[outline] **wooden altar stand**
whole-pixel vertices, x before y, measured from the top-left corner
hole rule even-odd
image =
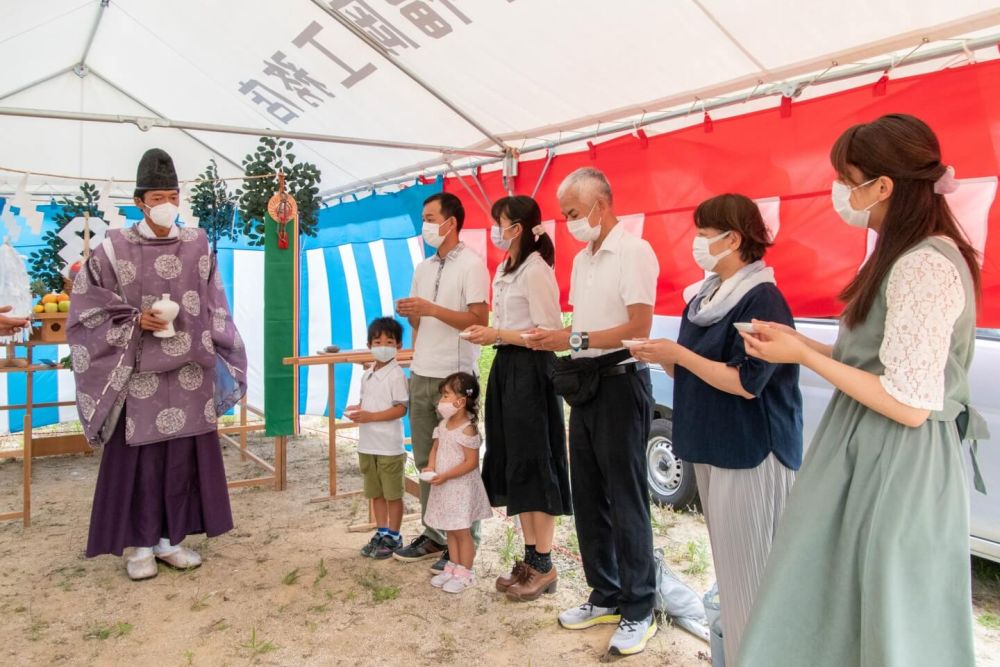
[[[365,365],[374,363],[374,358],[369,350],[355,350],[336,353],[284,358],[284,364],[299,366],[327,366],[328,388],[327,430],[329,463],[329,489],[327,494],[311,499],[310,502],[326,502],[331,500],[356,496],[362,494],[363,490],[356,490],[341,492],[338,487],[337,442],[337,431],[345,429],[353,429],[359,426],[351,422],[338,422],[336,418],[336,399],[335,372],[337,364],[356,364]],[[375,525],[371,502],[369,502],[369,522],[348,526],[350,532],[365,532],[373,529]],[[418,498],[420,494],[419,481],[406,475],[404,479],[405,493]],[[407,367],[412,359],[412,350],[401,350],[397,355],[396,360],[402,367]],[[420,514],[410,514],[403,517],[404,521],[418,519]]]

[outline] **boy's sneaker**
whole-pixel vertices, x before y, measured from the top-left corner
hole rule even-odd
[[[567,610],[561,613],[558,618],[560,625],[566,629],[577,630],[589,628],[595,625],[604,624],[620,623],[621,617],[617,608],[607,608],[596,606],[588,601],[582,605]]]
[[[437,573],[443,572],[446,565],[449,561],[449,553],[447,548],[445,548],[440,557],[430,568],[432,572]]]
[[[376,547],[372,557],[378,560],[382,560],[390,558],[398,550],[402,548],[402,536],[393,537],[384,533],[380,542]]]
[[[411,542],[408,546],[400,548],[393,553],[393,557],[398,560],[405,562],[412,562],[434,557],[438,557],[445,547],[437,544],[424,535],[420,535]]]
[[[646,619],[639,621],[630,621],[622,618],[609,644],[609,653],[613,655],[627,656],[639,653],[643,651],[649,639],[653,637],[657,631],[657,626],[654,615],[650,614]]]
[[[361,548],[360,552],[361,556],[371,558],[375,557],[376,552],[382,543],[383,537],[382,533],[376,532],[365,546]]]

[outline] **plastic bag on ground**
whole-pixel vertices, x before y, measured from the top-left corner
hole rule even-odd
[[[681,580],[669,567],[665,561],[663,550],[658,548],[653,551],[656,565],[656,592],[655,607],[658,612],[669,619],[676,625],[707,642],[710,636],[705,607],[701,599],[695,591]]]

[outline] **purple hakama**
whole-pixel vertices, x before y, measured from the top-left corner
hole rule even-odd
[[[86,556],[92,557],[104,554],[121,555],[125,548],[154,546],[163,537],[169,538],[171,544],[178,544],[188,535],[205,533],[210,538],[232,530],[233,522],[220,443],[217,431],[140,446],[127,446],[121,421],[103,452],[94,498]]]

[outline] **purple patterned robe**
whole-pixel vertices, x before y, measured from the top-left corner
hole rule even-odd
[[[137,227],[108,231],[108,240],[94,251],[74,282],[67,332],[76,384],[78,410],[86,438],[94,445],[106,444],[123,417],[126,445],[144,445],[216,431],[218,416],[229,410],[245,393],[247,360],[243,343],[231,317],[220,276],[204,230],[196,228],[174,228],[168,238],[154,238],[148,232],[141,235]],[[139,314],[166,293],[182,307],[174,324],[176,336],[160,339],[139,328]]]

